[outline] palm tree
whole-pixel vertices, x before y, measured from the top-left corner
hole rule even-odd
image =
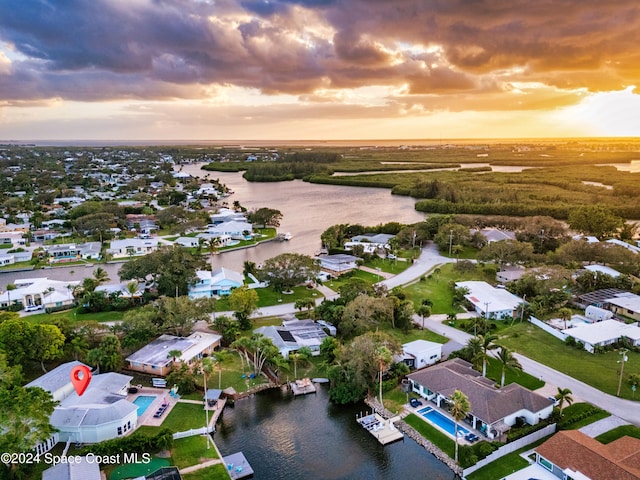
[[[498,353],[497,359],[501,362],[502,367],[501,382],[501,388],[504,387],[506,368],[512,368],[522,370],[522,367],[518,360],[512,355],[514,354],[505,347],[501,347]]]
[[[87,353],[89,345],[87,341],[82,337],[79,336],[72,339],[69,344],[69,348],[75,360],[84,357]]]
[[[499,347],[493,342],[498,339],[497,335],[490,334],[486,336],[482,335],[478,335],[479,338],[482,344],[482,363],[483,365],[482,376],[486,378],[486,374],[487,362],[490,349],[491,350],[497,349]]]
[[[107,282],[111,280],[109,276],[108,272],[101,267],[97,267],[95,271],[94,272],[94,277],[96,285],[100,285]]]
[[[294,380],[298,379],[297,378],[297,363],[300,358],[300,356],[297,352],[293,352],[288,355],[290,361],[292,361],[294,366]]]
[[[220,238],[218,237],[211,237],[207,243],[207,245],[206,245],[211,256],[211,266],[212,272],[214,269],[214,257],[218,252],[218,248],[220,244]]]
[[[383,405],[382,392],[382,381],[383,373],[390,363],[392,359],[392,354],[390,350],[385,346],[379,346],[376,350],[375,354],[376,356],[376,361],[379,366],[379,397],[380,405]]]
[[[205,397],[207,393],[207,386],[206,382],[207,374],[211,374],[213,370],[213,365],[212,361],[210,357],[206,357],[202,359],[201,370],[203,374],[203,382]],[[208,409],[206,404],[207,400],[205,398],[205,411],[206,423],[205,427],[208,427],[209,425]],[[210,449],[209,442],[209,438],[207,441],[207,448]]]
[[[567,321],[571,319],[572,315],[573,312],[568,308],[561,308],[558,312],[560,319],[564,321],[564,328],[566,331],[567,327]]]
[[[243,274],[247,276],[251,274],[255,275],[257,268],[257,266],[255,262],[249,261],[244,261],[243,266]]]
[[[557,393],[554,398],[559,401],[558,406],[560,413],[561,417],[564,406],[565,401],[569,407],[573,402],[572,391],[568,388],[563,388],[557,387]]]
[[[424,321],[425,317],[430,317],[430,316],[432,312],[431,306],[430,306],[426,304],[421,304],[418,308],[416,312],[417,314],[421,316],[422,322],[422,329],[424,329]]]
[[[221,383],[222,363],[224,363],[228,358],[228,353],[223,350],[219,350],[215,352],[215,356],[213,358],[214,363],[217,365],[219,376],[219,389],[221,389]]]
[[[468,359],[472,364],[474,369],[479,370],[482,364],[483,356],[483,348],[481,339],[477,336],[469,338],[467,342],[466,348],[469,354]]]
[[[167,357],[168,358],[172,359],[173,363],[175,364],[177,358],[178,358],[182,355],[182,351],[178,349],[173,349],[168,352]]]
[[[294,307],[300,311],[301,311],[306,308],[307,310],[307,314],[310,315],[310,312],[313,307],[315,307],[315,301],[312,297],[308,297],[306,298],[300,299],[295,302]]]
[[[468,398],[464,393],[459,390],[455,390],[451,397],[451,405],[450,412],[455,420],[455,427],[454,431],[455,443],[455,457],[454,459],[457,464],[458,461],[458,423],[465,418],[471,409],[471,406]]]

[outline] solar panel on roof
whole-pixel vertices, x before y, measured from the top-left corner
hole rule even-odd
[[[286,330],[277,330],[278,333],[284,342],[295,342],[294,338],[290,332]]]

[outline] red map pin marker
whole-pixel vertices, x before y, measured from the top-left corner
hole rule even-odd
[[[89,368],[83,365],[79,365],[72,368],[70,376],[73,384],[78,395],[82,396],[89,384],[92,376]]]

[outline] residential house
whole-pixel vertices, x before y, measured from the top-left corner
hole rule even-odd
[[[0,266],[13,264],[21,262],[26,262],[31,261],[33,254],[32,250],[16,251],[11,251],[11,254],[5,250],[0,250]]]
[[[147,287],[147,286],[144,282],[140,283],[134,282],[111,284],[106,284],[100,285],[95,288],[95,292],[104,292],[108,296],[115,294],[122,298],[133,300],[141,300]],[[135,284],[135,291],[131,292],[128,287],[131,283]]]
[[[110,243],[110,247],[106,252],[116,258],[125,258],[133,256],[141,256],[158,251],[158,240],[154,239],[145,239],[129,238],[131,239],[115,240]]]
[[[448,409],[450,405],[450,396],[458,389],[469,398],[471,409],[464,421],[490,439],[501,438],[515,424],[518,417],[533,425],[546,418],[552,413],[553,403],[547,398],[529,390],[516,383],[509,384],[503,388],[497,388],[494,381],[484,377],[478,372],[474,370],[469,362],[457,358],[422,369],[408,375],[413,391],[440,408]]]
[[[487,228],[479,230],[475,229],[470,229],[471,236],[472,235],[478,232],[486,239],[487,243],[491,243],[506,240],[516,240],[516,236],[515,232],[506,230],[502,230],[494,228]]]
[[[208,226],[208,233],[216,235],[227,235],[234,239],[242,240],[251,237],[251,233],[253,228],[252,224],[245,221],[234,220]]]
[[[32,232],[32,240],[38,242],[42,242],[52,240],[59,237],[63,235],[63,232],[56,230],[44,229],[40,229]]]
[[[640,439],[624,436],[606,444],[600,442],[577,430],[564,430],[558,432],[535,449],[536,463],[553,473],[558,479],[623,480],[640,480]]]
[[[281,326],[266,326],[255,329],[253,333],[258,333],[270,338],[281,354],[286,360],[290,354],[297,351],[303,347],[308,347],[311,351],[313,355],[319,355],[322,342],[328,335],[321,325],[311,320],[295,320],[291,321],[283,321]]]
[[[29,233],[31,227],[30,223],[25,223],[19,224],[10,223],[0,226],[0,233],[14,232],[25,233]]]
[[[211,354],[220,344],[221,335],[199,332],[195,332],[187,337],[179,337],[165,334],[142,348],[126,358],[127,369],[160,376],[165,376],[170,373],[174,360],[167,354],[173,350],[177,350],[183,353],[175,361],[189,365],[195,360]]]
[[[402,345],[403,350],[402,357],[402,361],[408,365],[410,369],[419,369],[436,363],[442,359],[442,344],[437,343],[424,340],[416,340]]]
[[[122,436],[137,426],[137,406],[126,399],[132,377],[113,372],[93,375],[90,383],[82,396],[77,395],[70,376],[71,370],[78,365],[84,365],[79,362],[69,362],[59,366],[26,385],[26,387],[38,387],[51,393],[54,399],[59,402],[50,418],[50,423],[57,431],[49,440],[37,446],[36,451],[41,454],[47,451],[58,442],[94,443]]]
[[[593,305],[598,307],[605,308],[609,299],[620,295],[627,295],[630,293],[623,290],[615,288],[610,288],[606,289],[602,289],[577,296],[577,304],[585,308],[590,305]]]
[[[640,321],[640,296],[629,292],[622,292],[624,293],[619,293],[605,300],[605,306],[615,314],[633,319],[633,320]]]
[[[456,287],[461,288],[466,288],[469,293],[465,295],[465,299],[470,303],[478,314],[486,317],[495,319],[516,318],[524,302],[523,299],[511,293],[504,289],[496,288],[485,282],[481,281],[456,282]]]
[[[620,277],[621,273],[614,269],[604,265],[600,265],[595,264],[589,265],[584,267],[584,269],[596,274],[605,274],[615,278]]]
[[[640,328],[637,323],[632,324],[628,324],[612,319],[607,319],[599,322],[586,324],[562,330],[563,333],[584,344],[584,349],[593,354],[599,347],[603,347],[614,344],[623,338],[628,339],[634,347],[640,345]]]
[[[76,457],[74,456],[72,461],[58,463],[42,472],[42,480],[101,480],[100,468],[100,464],[95,461],[95,457],[89,462],[86,456]]]
[[[389,241],[396,236],[395,235],[387,234],[379,234],[371,233],[369,234],[365,233],[365,234],[352,237],[349,242],[345,242],[344,246],[345,250],[351,250],[355,246],[363,246],[363,253],[374,253],[380,250],[389,250],[390,248]]]
[[[245,221],[246,219],[245,214],[241,212],[237,212],[231,209],[227,208],[219,208],[217,212],[210,215],[211,223],[215,225],[230,221]]]
[[[217,247],[223,247],[228,245],[233,241],[230,235],[221,234],[199,233],[196,237],[199,241],[201,240],[204,244],[205,251],[208,247],[208,243],[214,238],[218,238],[218,242]]]
[[[636,254],[640,253],[640,247],[625,242],[617,239],[610,239],[605,241],[607,243],[620,246],[629,250]]]
[[[14,281],[16,289],[6,291],[0,295],[0,307],[5,307],[13,304],[20,303],[26,307],[37,305],[41,305],[45,308],[61,307],[66,305],[70,305],[74,304],[73,289],[81,282],[77,281],[72,281],[66,282],[62,281],[50,280],[45,277],[43,278],[19,279]]]
[[[186,248],[197,248],[200,244],[200,239],[196,237],[178,237],[174,242],[174,244],[176,244]]]
[[[505,284],[514,281],[519,280],[526,272],[525,268],[519,267],[509,267],[496,273],[496,281],[502,284]]]
[[[326,272],[333,275],[338,276],[358,268],[357,261],[361,259],[358,257],[346,254],[336,254],[332,255],[322,255],[315,257],[320,264],[321,269]]]
[[[230,294],[233,289],[242,286],[244,282],[244,276],[240,273],[223,267],[214,271],[199,270],[195,272],[198,279],[195,284],[189,286],[189,297],[193,299],[198,298],[205,298],[217,296],[225,296]]]
[[[101,249],[102,247],[100,242],[86,242],[88,243],[74,244],[49,245],[44,247],[49,256],[49,263],[60,263],[77,261],[82,260],[99,260],[101,257]]]
[[[20,232],[10,232],[4,232],[0,233],[0,245],[11,245],[15,247],[25,246],[27,243],[27,239],[23,237],[24,233]]]

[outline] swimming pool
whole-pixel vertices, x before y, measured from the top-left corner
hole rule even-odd
[[[432,423],[433,423],[453,436],[455,433],[455,423],[450,419],[431,407],[426,407],[418,411],[421,415]],[[470,432],[462,426],[458,425],[458,436],[462,437],[468,434]]]
[[[133,403],[138,406],[138,416],[141,416],[146,410],[153,402],[156,398],[156,396],[147,396],[141,395],[136,398]]]

